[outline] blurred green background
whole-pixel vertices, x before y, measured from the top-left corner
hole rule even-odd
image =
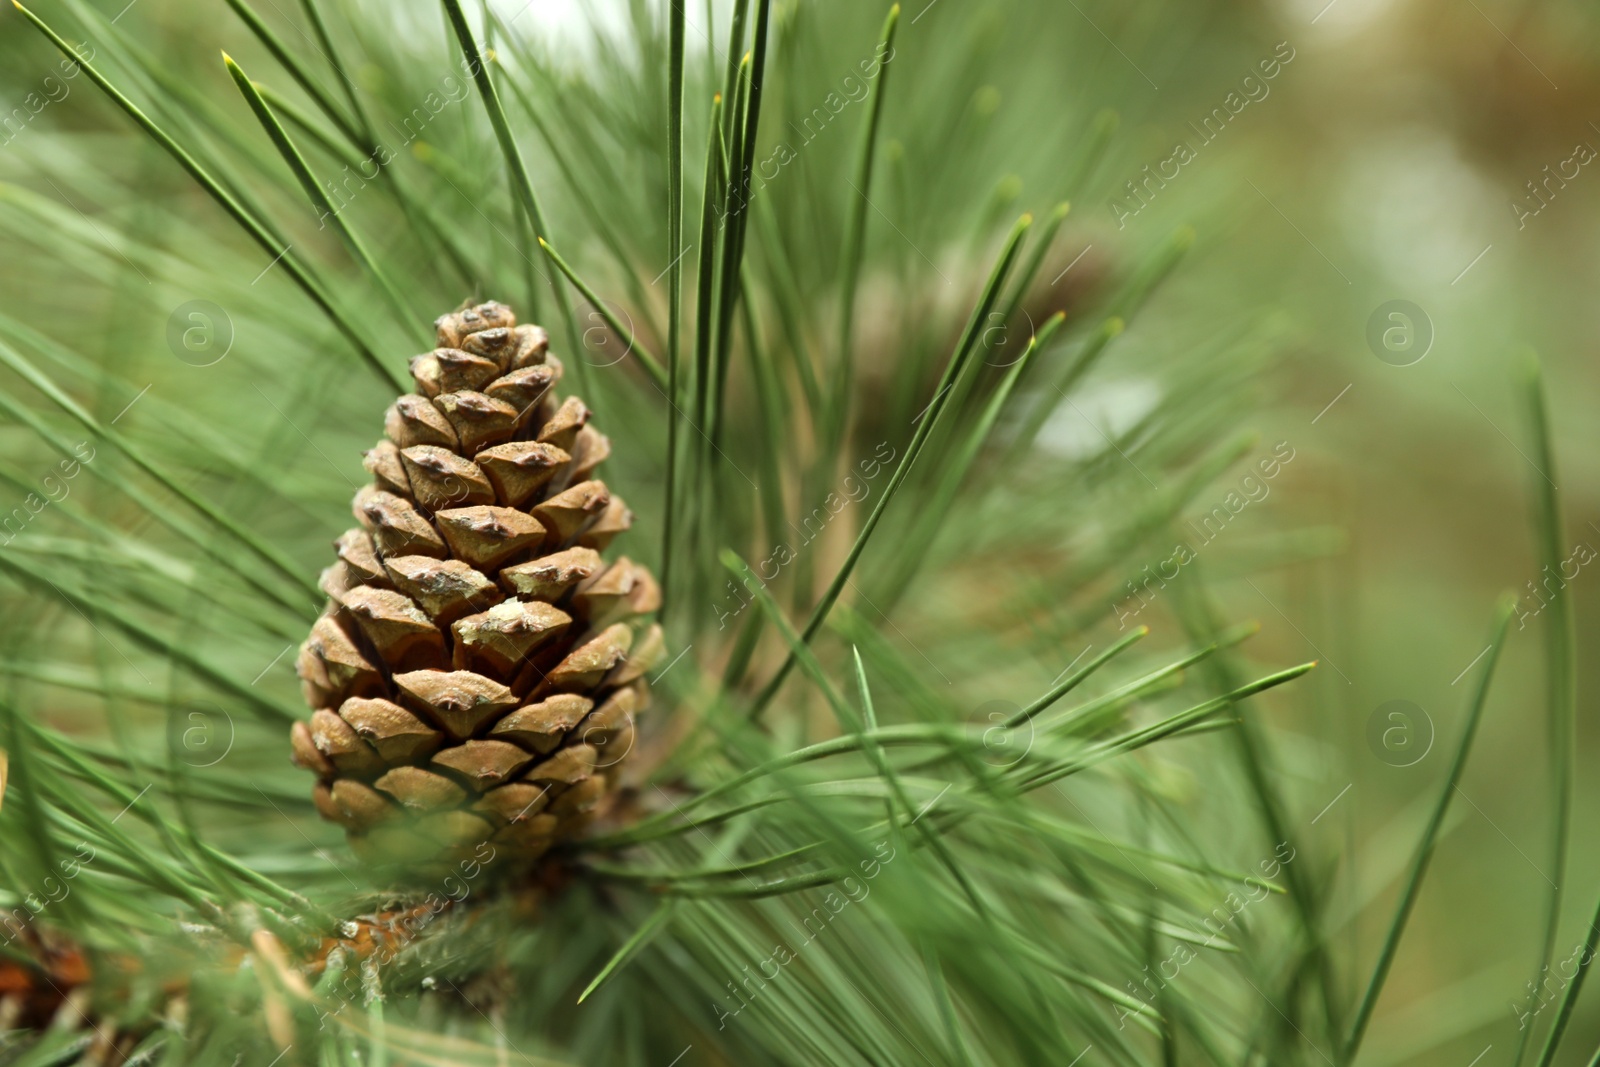
[[[1281,655],[1316,654],[1324,663],[1282,727],[1297,738],[1304,820],[1341,796],[1311,832],[1320,848],[1345,854],[1335,894],[1350,901],[1391,900],[1398,854],[1441,776],[1464,710],[1465,670],[1484,647],[1483,618],[1502,589],[1522,596],[1509,650],[1450,827],[1395,968],[1364,1063],[1510,1063],[1552,868],[1544,667],[1531,513],[1535,486],[1548,473],[1567,509],[1563,549],[1596,545],[1594,234],[1600,182],[1568,160],[1600,144],[1594,10],[1552,3],[1307,0],[1234,12],[1258,54],[1273,40],[1289,40],[1297,54],[1264,101],[1252,103],[1185,171],[1182,207],[1158,196],[1147,214],[1198,220],[1197,255],[1173,285],[1196,320],[1282,311],[1293,339],[1257,416],[1267,440],[1290,440],[1299,454],[1252,523],[1338,527],[1348,539],[1339,555],[1232,584],[1232,608],[1257,615]],[[1596,598],[1586,569],[1571,584],[1578,624],[1578,765],[1575,828],[1558,959],[1581,943],[1600,870],[1592,833]],[[1435,726],[1439,743],[1415,766],[1391,767],[1368,746],[1368,720],[1386,700],[1419,704]],[[1418,363],[1398,367],[1377,359],[1365,336],[1374,311],[1397,298],[1419,306],[1432,326],[1433,347]],[[1136,131],[1152,160],[1246,68],[1239,51],[1221,49],[1210,94],[1165,100],[1161,117]],[[1540,471],[1516,374],[1527,349],[1540,356],[1549,387],[1558,471]],[[1593,1049],[1600,1034],[1593,997],[1578,1010],[1572,1045]],[[1344,933],[1351,953],[1370,952],[1376,930],[1356,919]],[[1261,562],[1231,530],[1218,549],[1237,552],[1240,571]],[[1551,183],[1542,211],[1526,184],[1546,180],[1546,165],[1571,179]]]

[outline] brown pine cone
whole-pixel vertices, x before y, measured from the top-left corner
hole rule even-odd
[[[659,607],[659,588],[649,571],[622,556],[608,564],[599,553],[631,523],[631,512],[591,473],[610,451],[581,400],[555,396],[562,369],[539,326],[517,325],[511,309],[491,301],[437,319],[437,350],[411,360],[416,391],[398,399],[385,416],[386,438],[365,455],[375,483],[359,491],[352,507],[360,525],[334,543],[340,560],[321,577],[330,602],[300,651],[297,667],[313,717],[291,729],[293,759],[319,775],[313,798],[322,815],[345,826],[359,855],[373,862],[421,865],[442,855],[531,862],[553,844],[580,832],[608,800],[634,737],[634,716],[649,704],[645,674],[664,649],[660,627],[641,620]]]

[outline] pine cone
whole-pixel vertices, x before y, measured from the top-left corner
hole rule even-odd
[[[345,826],[358,853],[372,862],[425,863],[430,856],[487,856],[531,862],[549,847],[580,832],[607,801],[634,738],[634,715],[649,703],[645,674],[664,648],[660,627],[639,621],[659,607],[659,588],[648,570],[623,557],[607,565],[599,554],[632,520],[627,507],[591,474],[609,452],[609,441],[588,425],[589,411],[576,396],[559,402],[554,390],[563,372],[539,326],[517,325],[509,307],[487,302],[437,319],[437,349],[410,362],[417,392],[399,398],[386,414],[386,438],[365,455],[375,483],[359,491],[352,506],[359,525],[335,542],[339,561],[320,580],[331,601],[299,652],[297,668],[313,718],[291,728],[293,759],[319,775],[313,798],[322,815]]]

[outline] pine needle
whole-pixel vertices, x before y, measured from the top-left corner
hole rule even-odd
[[[1461,779],[1474,742],[1496,666],[1507,637],[1515,606],[1514,597],[1508,595],[1496,612],[1488,647],[1471,694],[1461,737],[1442,789],[1419,842],[1401,890],[1399,902],[1389,925],[1376,962],[1357,1007],[1350,1034],[1343,1047],[1341,1063],[1353,1062],[1370,1021],[1426,875],[1438,837]],[[1540,1066],[1547,1067],[1549,1060],[1546,1056]]]

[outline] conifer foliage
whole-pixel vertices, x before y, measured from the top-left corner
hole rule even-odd
[[[172,4],[36,0],[0,28],[0,43],[69,84],[0,155],[0,480],[27,517],[0,549],[0,1032],[0,1067],[80,1062],[179,1065],[708,1065],[1317,1064],[1356,1046],[1383,981],[1372,980],[1356,1027],[1322,892],[1335,867],[1303,834],[1302,766],[1282,774],[1266,694],[1310,671],[1297,652],[1255,651],[1211,595],[1209,547],[1131,627],[1115,618],[1129,580],[1172,551],[1174,529],[1256,446],[1239,425],[1270,348],[1248,322],[1190,331],[1153,301],[1195,235],[1079,224],[1069,210],[1127,171],[1104,100],[1151,101],[1150,84],[1115,52],[1161,52],[1163,99],[1221,0],[1160,12],[1119,3],[884,4],[617,0],[626,28],[596,28],[579,51],[552,42],[504,4],[225,0],[234,18],[171,18]],[[1114,423],[1057,418],[1127,394],[1140,409]],[[1204,934],[1191,922],[1242,892],[1250,911]],[[1495,655],[1472,674],[1479,710]]]

